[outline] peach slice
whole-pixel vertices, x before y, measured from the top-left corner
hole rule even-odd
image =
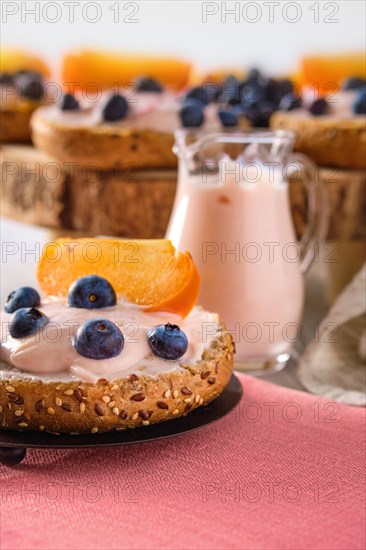
[[[147,57],[140,55],[106,53],[99,51],[88,50],[69,54],[64,57],[62,65],[62,80],[65,86],[72,82],[76,89],[82,89],[91,83],[96,83],[103,89],[122,87],[132,83],[140,76],[152,77],[168,87],[179,90],[185,86],[188,80],[191,67],[189,63],[173,58]]]
[[[328,56],[311,56],[303,58],[301,65],[301,72],[304,85],[310,85],[319,87],[319,92],[326,92],[330,93],[340,86],[343,80],[348,77],[357,77],[366,78],[365,69],[364,54],[360,53],[350,54]]]
[[[44,246],[37,273],[39,284],[44,293],[49,296],[66,297],[69,287],[77,278],[91,274],[103,276],[112,284],[118,296],[122,297],[135,304],[143,306],[149,311],[165,311],[178,314],[184,317],[190,312],[197,300],[199,292],[199,274],[190,254],[177,252],[169,240],[143,240],[91,239],[84,238],[80,239],[63,238]]]
[[[0,54],[0,61],[1,71],[5,73],[13,73],[17,71],[24,70],[34,71],[39,73],[46,77],[50,75],[50,72],[48,68],[41,58],[19,49],[12,49],[2,48]]]

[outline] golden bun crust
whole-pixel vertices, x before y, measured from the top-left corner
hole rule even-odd
[[[231,336],[225,331],[203,352],[202,359],[195,364],[176,369],[155,378],[140,374],[109,381],[101,379],[94,384],[75,381],[65,382],[48,382],[11,376],[7,379],[0,379],[0,429],[15,430],[38,430],[59,433],[99,433],[116,429],[122,430],[169,420],[185,415],[190,411],[215,399],[222,391],[230,380],[233,368],[234,345]]]
[[[355,169],[366,169],[366,158],[365,154],[366,138],[365,116],[351,116],[347,118],[334,115],[326,116],[306,116],[295,111],[288,112],[277,111],[271,116],[270,125],[272,129],[290,130],[296,133],[295,150],[307,155],[321,166]]]
[[[107,170],[121,165],[125,167],[130,165],[136,168],[175,168],[178,160],[171,150],[174,144],[174,138],[171,133],[104,125],[100,127],[92,127],[88,128],[64,125],[62,123],[47,119],[42,116],[42,111],[33,113],[31,121],[32,139],[36,147],[52,156],[62,163],[77,163],[82,166],[89,165],[91,160],[97,165],[100,170]]]
[[[31,141],[30,120],[33,112],[40,104],[26,103],[22,103],[13,103],[7,107],[2,106],[0,112],[1,123],[0,126],[0,143],[27,143]]]

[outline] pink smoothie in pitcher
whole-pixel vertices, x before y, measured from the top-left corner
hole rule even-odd
[[[293,227],[288,192],[288,182],[283,178],[283,168],[264,163],[254,162],[246,163],[224,157],[219,163],[215,174],[189,174],[184,163],[180,163],[178,188],[173,212],[167,235],[178,250],[190,250],[201,274],[201,292],[199,302],[206,309],[218,312],[234,338],[237,351],[236,357],[238,361],[274,357],[287,353],[298,337],[304,297],[304,284],[300,264],[300,252]]]

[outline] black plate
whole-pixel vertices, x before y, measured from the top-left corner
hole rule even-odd
[[[204,407],[200,407],[187,415],[171,421],[130,430],[122,431],[113,431],[100,434],[72,435],[65,434],[57,435],[39,432],[25,432],[0,430],[0,463],[10,466],[17,464],[23,460],[27,448],[88,448],[101,446],[115,446],[148,441],[170,437],[201,428],[220,419],[230,412],[239,402],[243,393],[241,384],[234,374],[230,381],[219,397]]]

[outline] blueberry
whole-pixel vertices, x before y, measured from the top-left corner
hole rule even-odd
[[[359,89],[355,100],[352,106],[352,109],[355,114],[366,114],[366,87]]]
[[[267,113],[272,114],[276,109],[276,103],[270,100],[265,100],[259,103],[259,108],[261,113]]]
[[[255,122],[255,127],[268,128],[269,126],[269,121],[271,116],[276,109],[276,106],[274,102],[267,100],[265,100],[258,104],[259,114],[258,118]]]
[[[246,80],[249,81],[253,82],[254,81],[258,81],[261,76],[261,75],[260,71],[256,68],[252,68],[248,73]]]
[[[184,99],[189,99],[193,98],[199,100],[205,105],[209,103],[209,98],[205,84],[201,86],[198,86],[193,88],[187,92]]]
[[[70,307],[92,309],[96,309],[108,307],[116,305],[116,294],[111,284],[105,279],[97,275],[89,275],[78,279],[70,286],[68,293],[68,303]]]
[[[83,325],[78,328],[74,341],[74,346],[79,353],[86,357],[99,360],[114,357],[120,354],[124,346],[124,337],[121,331],[116,324],[108,320],[100,318],[88,321]]]
[[[366,85],[366,81],[364,78],[354,77],[350,77],[345,80],[342,84],[341,90],[353,90],[361,88]]]
[[[238,118],[236,113],[232,110],[218,110],[218,115],[223,126],[226,127],[232,127],[237,126],[238,122]]]
[[[280,99],[281,94],[280,87],[280,83],[272,78],[267,80],[260,80],[259,83],[261,87],[261,98],[264,101],[270,101],[277,104]]]
[[[238,80],[233,76],[228,76],[224,82],[221,87],[221,91],[217,99],[221,103],[227,103],[231,105],[238,104],[240,103],[240,84]]]
[[[301,108],[302,104],[302,102],[301,97],[295,95],[295,94],[291,93],[290,94],[286,94],[281,100],[279,104],[279,108],[280,110],[289,111],[295,109]]]
[[[263,93],[261,85],[255,81],[250,82],[246,81],[241,85],[240,94],[240,99],[242,103],[246,105],[250,105],[254,104],[263,99]]]
[[[264,128],[269,127],[269,120],[275,108],[273,103],[268,101],[263,101],[263,102],[256,104],[250,106],[244,110],[244,114],[249,121],[253,127]]]
[[[240,85],[240,83],[238,79],[235,76],[231,75],[230,75],[225,78],[223,85],[226,86],[230,87],[234,87],[234,88]]]
[[[183,102],[183,106],[194,105],[192,106],[196,106],[201,110],[205,108],[205,105],[199,99],[195,98],[185,98]]]
[[[22,338],[37,332],[47,324],[50,320],[42,312],[35,308],[23,308],[15,310],[10,319],[9,328],[10,335],[14,338]]]
[[[188,340],[186,334],[176,325],[175,325],[169,323],[164,325],[159,325],[153,328],[148,331],[148,342],[153,353],[159,357],[168,360],[176,360],[183,356],[187,350],[188,346]]]
[[[249,105],[244,104],[243,107],[243,112],[245,116],[253,127],[257,127],[259,125],[260,121],[261,118],[259,109],[257,104],[253,104]]]
[[[203,109],[197,104],[190,104],[189,102],[180,109],[179,114],[183,127],[198,127],[202,125],[204,121],[204,116]]]
[[[240,95],[232,95],[232,97],[229,97],[228,101],[227,102],[228,105],[233,106],[239,105],[241,102],[241,100]]]
[[[217,100],[218,97],[220,92],[220,86],[217,84],[213,82],[205,82],[203,85],[206,95],[207,103],[210,103]]]
[[[319,116],[323,115],[327,113],[329,109],[329,107],[328,103],[325,98],[321,98],[317,100],[316,100],[310,105],[309,110],[310,113],[315,116]]]
[[[63,96],[60,103],[60,107],[61,111],[71,111],[78,110],[79,108],[79,103],[72,94],[67,93],[63,95]]]
[[[11,292],[7,299],[7,301],[4,308],[7,313],[12,313],[21,308],[32,307],[36,307],[40,305],[40,297],[37,291],[30,287],[21,287]]]
[[[25,71],[21,71],[16,74],[15,79],[16,84],[18,88],[21,98],[24,99],[36,101],[40,101],[44,95],[44,87],[43,80],[42,76],[38,73]]]
[[[105,103],[102,113],[104,121],[111,121],[111,122],[123,119],[127,114],[129,106],[127,101],[123,95],[117,94],[113,94],[110,98],[106,104]]]
[[[136,82],[136,87],[137,91],[142,92],[151,92],[160,93],[163,91],[163,87],[160,84],[160,83],[155,80],[151,78],[144,77],[140,77]]]

